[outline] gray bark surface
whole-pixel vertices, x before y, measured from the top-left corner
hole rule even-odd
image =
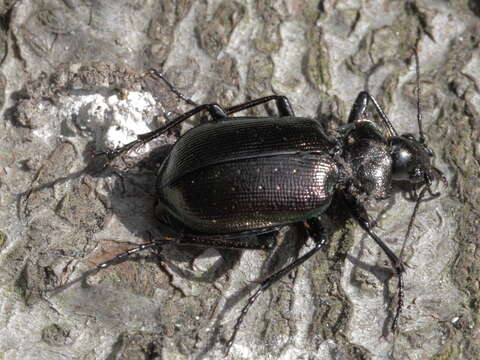
[[[173,94],[163,82],[143,72],[149,68],[159,69],[186,95],[198,103],[216,102],[226,107],[273,93],[287,95],[298,116],[318,118],[330,130],[345,124],[356,95],[367,88],[379,100],[399,133],[417,134],[415,64],[412,49],[417,45],[420,57],[423,125],[429,144],[436,152],[435,165],[445,173],[450,186],[437,185],[442,197],[422,204],[402,256],[408,267],[405,276],[405,304],[397,335],[387,332],[395,307],[397,282],[386,256],[353,222],[345,221],[341,209],[327,213],[332,237],[327,249],[264,293],[253,306],[240,329],[229,359],[479,359],[480,267],[478,248],[480,241],[480,7],[475,0],[354,1],[344,0],[307,1],[149,0],[118,1],[5,0],[0,3],[0,181],[0,359],[221,359],[238,315],[257,282],[287,264],[306,249],[301,247],[304,234],[295,227],[284,228],[272,253],[167,246],[159,254],[153,251],[139,254],[56,293],[48,291],[78,278],[93,266],[137,245],[163,236],[155,214],[155,170],[180,133],[202,121],[197,118],[104,169],[96,165],[91,153],[120,145],[192,108]],[[387,202],[372,202],[368,207],[380,236],[398,255],[415,204],[399,191]],[[266,116],[273,108],[259,108],[247,113]]]

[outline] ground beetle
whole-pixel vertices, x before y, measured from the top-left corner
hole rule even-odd
[[[327,136],[320,123],[312,119],[296,117],[287,98],[278,94],[254,100],[225,109],[215,103],[198,105],[184,96],[157,71],[151,72],[163,79],[175,94],[196,107],[156,130],[139,136],[136,140],[118,149],[104,153],[111,159],[150,141],[202,111],[208,111],[213,121],[192,128],[179,138],[160,167],[157,180],[158,206],[164,215],[161,220],[178,234],[141,245],[97,266],[91,271],[98,271],[138,251],[167,244],[258,250],[270,249],[274,244],[265,240],[265,235],[273,235],[284,225],[302,223],[316,244],[313,248],[287,266],[262,281],[241,312],[227,346],[228,353],[244,318],[257,297],[279,279],[310,258],[326,244],[327,236],[318,217],[329,207],[335,193],[341,196],[352,216],[362,228],[385,252],[398,276],[398,303],[391,330],[396,329],[403,303],[403,263],[374,232],[363,203],[367,198],[382,199],[389,197],[393,181],[403,181],[421,189],[407,231],[407,237],[420,202],[427,191],[433,197],[439,196],[430,189],[434,180],[446,181],[442,173],[431,164],[432,150],[427,146],[421,125],[418,56],[415,51],[417,75],[417,117],[419,129],[419,139],[409,134],[399,136],[387,116],[374,98],[368,92],[361,92],[357,97],[349,116],[347,125],[339,130],[335,136]],[[230,117],[234,113],[266,103],[274,100],[280,116],[266,117]],[[369,103],[373,104],[381,120],[381,126],[366,117]]]

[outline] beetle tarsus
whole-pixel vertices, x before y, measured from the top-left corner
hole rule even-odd
[[[175,95],[187,103],[193,106],[199,106],[198,104],[186,96],[167,79],[164,75],[164,74],[157,70],[153,68],[146,72],[147,74],[151,74],[159,78],[165,82],[165,83]]]

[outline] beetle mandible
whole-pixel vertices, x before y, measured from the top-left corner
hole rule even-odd
[[[311,250],[261,282],[240,313],[227,346],[228,353],[244,318],[258,296],[279,279],[306,261],[323,248],[327,240],[327,234],[318,218],[330,205],[335,193],[340,194],[352,216],[366,233],[379,245],[390,261],[398,277],[398,303],[391,327],[393,332],[397,327],[403,304],[403,285],[402,274],[405,270],[403,263],[374,231],[363,203],[364,198],[384,199],[390,196],[392,184],[397,181],[408,182],[420,190],[407,232],[407,237],[419,205],[427,191],[433,198],[439,196],[430,189],[434,180],[446,181],[441,171],[432,165],[433,152],[427,145],[421,123],[418,55],[415,50],[417,82],[417,118],[419,129],[419,139],[409,134],[399,135],[374,97],[364,91],[357,96],[348,119],[348,124],[333,137],[327,135],[318,120],[296,117],[287,97],[279,95],[272,95],[224,109],[216,103],[198,105],[184,96],[160,73],[154,70],[150,72],[163,79],[174,93],[196,107],[156,130],[138,136],[138,139],[116,150],[104,152],[110,160],[152,140],[200,112],[207,111],[213,120],[189,130],[179,138],[159,168],[157,182],[158,206],[165,215],[161,221],[177,232],[178,236],[159,239],[139,246],[95,267],[94,271],[99,271],[134,253],[150,248],[169,244],[237,249],[266,250],[274,246],[262,236],[274,234],[283,226],[295,223],[302,223],[315,244]],[[275,101],[279,116],[267,117],[230,117],[234,113],[263,104]],[[366,117],[369,103],[373,104],[381,120],[381,126]]]

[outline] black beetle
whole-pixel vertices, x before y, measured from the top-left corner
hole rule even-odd
[[[405,181],[417,187],[422,186],[407,232],[408,235],[419,204],[427,190],[433,198],[439,195],[430,189],[434,179],[446,181],[442,173],[430,163],[434,153],[426,144],[421,126],[418,57],[415,52],[417,67],[417,117],[419,128],[419,140],[408,134],[399,136],[387,116],[374,98],[368,92],[361,92],[357,97],[350,113],[347,125],[339,130],[335,136],[327,136],[320,123],[312,119],[296,117],[286,96],[272,95],[225,109],[214,103],[197,106],[161,128],[139,136],[136,140],[118,149],[104,153],[110,159],[152,140],[196,114],[205,110],[210,114],[212,121],[192,128],[179,138],[160,167],[157,181],[158,207],[163,213],[162,221],[177,232],[178,236],[165,238],[141,245],[97,266],[93,271],[98,271],[138,251],[166,244],[260,250],[270,249],[274,245],[263,236],[274,234],[284,225],[302,222],[315,243],[313,248],[284,268],[262,281],[241,312],[227,346],[228,354],[243,319],[258,296],[276,281],[307,260],[324,246],[328,237],[318,218],[329,206],[335,193],[341,194],[352,216],[387,255],[398,277],[398,305],[392,324],[392,330],[396,329],[403,303],[403,263],[374,232],[363,204],[364,198],[385,199],[390,195],[392,182]],[[234,113],[269,102],[274,100],[280,116],[270,117],[229,117]],[[373,104],[381,119],[383,127],[366,117],[369,101]],[[164,80],[174,93],[191,104],[197,105],[182,95],[159,72],[151,71]]]

